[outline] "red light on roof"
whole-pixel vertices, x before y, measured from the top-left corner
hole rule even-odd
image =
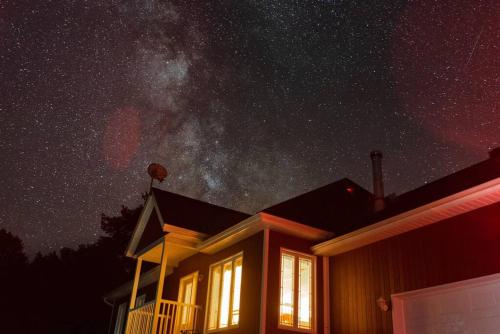
[[[350,194],[354,194],[354,188],[351,186],[350,186],[346,188],[346,191]]]

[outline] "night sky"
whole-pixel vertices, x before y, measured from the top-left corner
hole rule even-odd
[[[347,176],[371,191],[370,150],[383,150],[386,192],[401,193],[486,158],[488,150],[500,144],[499,88],[500,62],[500,1],[491,0],[352,1],[332,0],[210,0],[206,1],[108,0],[0,0],[0,225],[22,238],[28,253],[44,252],[95,240],[100,234],[100,214],[118,215],[122,204],[135,208],[150,183],[145,169],[151,161],[165,165],[171,174],[160,188],[249,213]]]

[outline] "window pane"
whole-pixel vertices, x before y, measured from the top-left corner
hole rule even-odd
[[[234,278],[233,295],[232,312],[231,325],[237,325],[239,322],[240,299],[241,288],[242,266],[242,258],[240,257],[234,261]]]
[[[217,327],[218,312],[219,300],[220,289],[221,273],[221,266],[217,266],[212,268],[211,284],[210,305],[209,320],[208,329],[216,329]]]
[[[232,262],[228,262],[223,265],[223,277],[221,298],[220,309],[219,328],[224,328],[228,326],[229,322],[229,315],[230,299],[231,291],[232,269]]]
[[[281,276],[280,311],[280,324],[284,325],[293,326],[294,293],[294,278],[295,260],[294,256],[286,254],[282,254],[281,263]]]
[[[298,308],[298,327],[305,329],[312,329],[312,274],[313,267],[311,259],[303,258],[299,258],[299,285]]]
[[[193,282],[191,281],[187,283],[186,283],[184,287],[184,296],[181,302],[185,304],[191,304],[192,292],[193,286]],[[190,308],[187,306],[183,305],[182,307],[181,305],[181,325],[185,325],[189,323],[188,322],[190,314]]]

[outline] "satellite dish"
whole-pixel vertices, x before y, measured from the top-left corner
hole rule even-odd
[[[166,168],[161,165],[157,163],[152,163],[148,166],[147,171],[149,175],[150,175],[152,180],[155,179],[159,181],[161,183],[168,175]]]

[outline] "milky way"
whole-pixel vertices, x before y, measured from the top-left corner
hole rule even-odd
[[[149,183],[145,168],[153,161],[165,165],[171,173],[161,188],[249,213],[346,176],[370,189],[369,151],[376,149],[383,150],[387,192],[401,193],[485,158],[489,149],[499,145],[500,8],[497,1],[330,1],[250,0],[226,1],[91,0],[9,1],[0,2],[0,145],[1,167],[0,190],[0,228],[6,228],[22,238],[29,254],[92,241],[100,234],[100,214],[118,215],[121,205],[137,206]]]

